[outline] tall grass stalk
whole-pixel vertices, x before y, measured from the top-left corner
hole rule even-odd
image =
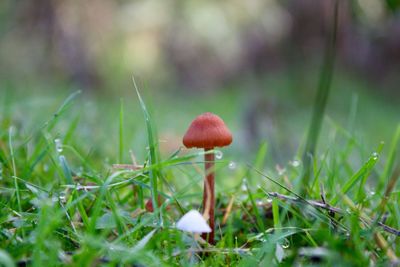
[[[319,135],[326,107],[331,86],[334,68],[337,40],[338,21],[339,11],[339,0],[336,0],[334,4],[332,28],[329,40],[326,45],[325,53],[323,61],[323,64],[319,78],[317,93],[313,108],[312,118],[303,155],[303,165],[304,167],[302,175],[301,188],[301,195],[305,195],[307,190],[309,181],[312,174],[312,166],[313,159],[317,145]]]

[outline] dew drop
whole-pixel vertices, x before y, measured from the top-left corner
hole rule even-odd
[[[241,190],[243,191],[247,191],[247,187],[246,184],[243,183],[241,186]]]
[[[247,191],[247,178],[243,178],[242,184],[241,187],[242,192],[243,191]]]
[[[374,191],[370,191],[370,195],[373,196],[377,193]]]
[[[62,203],[66,203],[66,196],[64,192],[62,192],[61,194],[60,192],[59,199]]]
[[[286,170],[285,168],[279,168],[278,171],[278,175],[281,176],[285,174]]]
[[[223,158],[223,152],[219,150],[217,150],[216,149],[215,154],[216,159],[220,159],[219,160]]]
[[[60,153],[64,150],[63,149],[61,141],[58,137],[57,139],[54,140],[57,152]]]
[[[284,241],[281,246],[283,246],[281,247],[285,249],[289,248],[290,244],[290,241],[289,243],[288,239],[285,238]]]
[[[300,161],[298,160],[293,160],[291,163],[292,166],[294,167],[298,167],[300,165]]]
[[[228,166],[230,170],[232,170],[236,169],[237,165],[234,161],[231,161]]]
[[[372,158],[375,160],[377,160],[379,155],[377,152],[373,152],[372,154]]]

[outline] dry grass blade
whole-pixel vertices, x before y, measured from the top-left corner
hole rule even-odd
[[[305,200],[308,204],[317,208],[321,208],[329,211],[332,212],[340,214],[346,214],[344,213],[346,212],[339,208],[331,206],[327,204],[323,203],[313,200]],[[267,193],[269,197],[273,197],[294,202],[303,202],[305,201],[298,198],[285,195],[275,192],[267,192]],[[399,236],[400,236],[400,230],[395,229],[380,222],[376,223],[385,231],[392,234]],[[363,223],[368,225],[372,223],[372,220],[367,216],[363,212],[359,218]],[[353,204],[352,208],[356,209],[356,206]],[[351,201],[351,200],[346,198],[346,201]]]
[[[235,198],[235,196],[232,196],[230,200],[225,213],[222,221],[222,225],[225,225],[228,219],[230,214],[231,214],[232,209]]]

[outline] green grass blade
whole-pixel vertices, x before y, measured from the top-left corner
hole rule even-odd
[[[0,250],[0,265],[6,267],[14,267],[15,265],[12,259],[9,254],[5,251],[1,249]]]
[[[63,171],[64,176],[66,180],[67,184],[71,184],[72,186],[73,182],[72,173],[68,163],[64,155],[60,155],[59,158],[59,162]]]
[[[363,181],[361,180],[366,179],[372,170],[378,160],[378,158],[377,154],[373,153],[369,158],[357,172],[347,181],[341,189],[340,192],[335,195],[329,203],[332,205],[336,205],[339,200],[340,195],[344,195],[359,181]],[[378,153],[382,150],[382,146],[381,145],[378,149]],[[361,182],[364,183],[366,182]]]
[[[22,212],[21,200],[19,187],[17,179],[17,172],[15,160],[14,150],[12,141],[13,131],[13,127],[10,127],[9,130],[9,144],[10,154],[12,165],[13,174],[14,184],[16,194],[18,209],[19,212]]]
[[[52,118],[47,121],[36,130],[27,138],[26,138],[22,144],[23,145],[24,145],[30,141],[36,134],[40,133],[43,129],[47,128],[49,130],[53,129],[60,117],[68,108],[72,103],[75,98],[82,92],[80,90],[73,93],[66,98],[55,113],[53,114]]]
[[[326,47],[323,64],[320,75],[316,98],[314,103],[312,117],[310,126],[303,155],[303,162],[304,166],[301,185],[301,195],[305,194],[307,190],[309,181],[312,174],[312,159],[315,152],[320,131],[327,103],[332,81],[334,66],[336,50],[339,9],[339,1],[337,0],[335,2],[331,35],[326,45]]]
[[[120,106],[119,121],[119,160],[118,158],[119,163],[123,163],[124,142],[123,138],[124,120],[124,110],[123,101],[121,98],[120,102]]]
[[[393,166],[399,149],[400,135],[400,124],[399,124],[393,137],[390,146],[390,150],[387,158],[387,162],[386,164],[383,172],[379,179],[379,184],[378,182],[377,190],[378,192],[382,190],[386,182],[389,178],[391,173],[393,170]]]
[[[244,181],[244,183],[246,187],[249,199],[252,206],[253,211],[256,218],[256,219],[258,230],[262,232],[265,231],[265,226],[263,222],[263,220],[261,216],[255,201],[251,191],[250,190],[248,185],[246,181]]]
[[[134,78],[133,77],[133,82],[140,104],[142,110],[144,115],[147,132],[149,151],[149,165],[155,165],[158,163],[157,156],[156,145],[157,143],[155,139],[154,133],[153,126],[150,115],[144,102],[140,94]],[[149,169],[149,173],[151,188],[152,201],[154,212],[154,214],[159,214],[158,197],[158,188],[157,190],[158,184],[157,169]]]

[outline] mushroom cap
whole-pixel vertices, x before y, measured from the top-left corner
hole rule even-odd
[[[196,147],[197,148],[208,148],[221,147],[226,146],[232,143],[232,135],[222,119],[218,116],[209,112],[202,114],[195,118],[189,127],[183,139],[183,144],[188,148]]]
[[[207,233],[211,232],[211,229],[202,215],[196,210],[190,210],[190,211],[186,213],[183,217],[180,218],[176,224],[176,228],[180,230],[195,233]]]

